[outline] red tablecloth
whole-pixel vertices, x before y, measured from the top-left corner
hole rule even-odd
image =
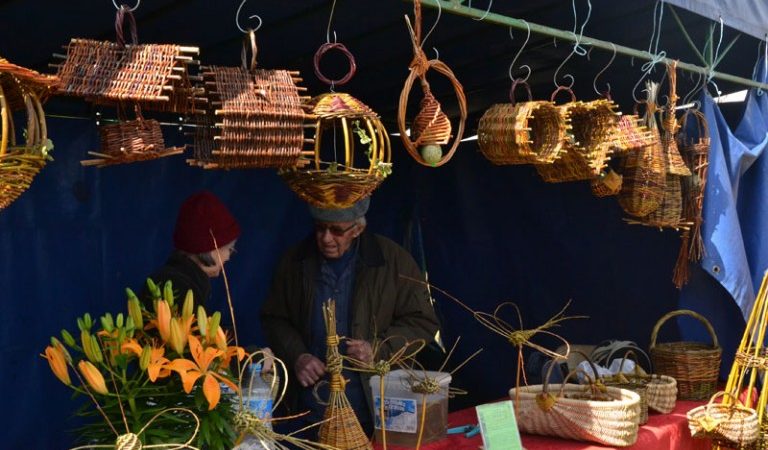
[[[641,450],[657,449],[694,450],[709,450],[711,446],[710,441],[691,438],[686,417],[686,412],[704,403],[700,402],[678,400],[675,410],[669,414],[659,414],[650,412],[648,422],[640,428],[637,442],[633,446],[622,448]],[[600,450],[616,448],[554,438],[522,434],[523,446],[528,450]],[[469,439],[460,434],[456,435],[449,435],[446,439],[421,446],[422,450],[477,450],[482,444],[482,438],[478,435]],[[477,423],[477,418],[474,407],[450,413],[448,427],[452,427]],[[388,450],[402,450],[403,447],[388,445]],[[382,447],[376,443],[375,448],[378,450]]]

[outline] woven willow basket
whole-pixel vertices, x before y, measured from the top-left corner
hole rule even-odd
[[[92,166],[103,167],[111,165],[145,161],[183,153],[185,147],[178,147],[166,148],[159,122],[155,120],[140,117],[135,120],[122,121],[112,124],[100,126],[101,147],[99,152],[89,152],[89,154],[100,157],[96,159],[84,160],[80,163],[85,166]]]
[[[575,148],[586,161],[590,168],[592,176],[596,177],[607,167],[607,163],[619,139],[619,132],[618,123],[621,115],[617,110],[616,104],[609,100],[602,99],[589,102],[578,102],[568,109],[572,124],[574,139],[578,143]]]
[[[575,440],[593,442],[604,445],[625,447],[636,443],[639,424],[639,410],[640,398],[637,393],[628,390],[611,387],[607,387],[604,394],[609,400],[592,400],[589,386],[571,384],[553,385],[546,385],[525,386],[510,389],[509,395],[513,400],[519,396],[519,403],[515,404],[516,417],[520,430],[525,433],[558,437]],[[550,394],[549,390],[558,391],[557,397]],[[549,401],[554,401],[549,409],[544,405]]]
[[[42,103],[56,83],[56,79],[13,64],[0,57],[0,209],[7,207],[29,188],[35,177],[45,165],[48,159],[47,155],[49,143],[47,135],[47,128]],[[21,127],[14,126],[13,110],[26,111],[26,120],[24,131],[24,142],[17,142],[17,133],[21,135]]]
[[[597,197],[615,196],[620,192],[622,184],[623,177],[612,169],[608,169],[608,171],[603,173],[597,178],[593,179],[590,183],[590,187],[593,194]]]
[[[758,416],[755,410],[742,405],[737,398],[726,392],[721,391],[713,395],[708,403],[690,410],[687,414],[689,428],[693,438],[708,438],[721,445],[741,448],[756,441],[759,436]],[[728,396],[732,398],[733,404],[713,403],[717,398],[722,396]]]
[[[657,412],[666,414],[674,410],[678,393],[676,380],[670,376],[664,375],[654,375],[650,375],[650,379],[647,386],[648,408]]]
[[[658,136],[652,132],[642,123],[642,119],[634,114],[629,114],[620,116],[617,124],[618,132],[615,138],[614,147],[614,152],[622,152],[652,145],[658,142]]]
[[[550,385],[549,381],[553,367],[558,364],[552,363],[549,368],[542,385],[523,386],[510,389],[509,395],[514,404],[517,422],[521,432],[582,441],[595,442],[603,445],[628,446],[636,442],[638,432],[641,400],[638,394],[629,390],[606,386],[593,382],[590,375],[578,369],[570,372],[561,385]],[[577,373],[581,373],[588,381],[588,385],[567,384],[568,380]],[[589,363],[594,374],[598,371],[587,355],[578,351]]]
[[[518,103],[514,102],[514,90],[519,83],[515,81],[510,92],[511,103],[492,105],[480,119],[478,130],[478,142],[480,150],[488,160],[497,165],[508,165],[538,163],[552,163],[561,156],[569,125],[558,109],[552,102],[540,101],[531,101],[530,87],[522,82],[528,93],[528,102]]]
[[[649,350],[656,374],[671,376],[677,381],[678,393],[678,398],[686,400],[703,400],[711,397],[715,391],[719,374],[722,350],[718,343],[717,337],[709,321],[698,313],[688,310],[671,311],[658,320],[652,331]],[[657,344],[657,336],[662,325],[671,318],[680,315],[686,315],[694,318],[703,323],[712,339],[712,344],[682,341]]]

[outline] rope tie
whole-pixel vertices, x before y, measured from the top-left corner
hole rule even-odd
[[[329,388],[331,392],[344,392],[347,381],[340,373],[332,373],[330,379]]]
[[[521,346],[528,343],[535,334],[537,330],[519,330],[511,332],[508,336],[508,342],[515,346]]]
[[[269,432],[265,422],[250,411],[246,410],[240,410],[235,415],[233,419],[233,424],[238,433],[243,434],[260,435]]]
[[[420,382],[413,385],[411,389],[413,393],[418,393],[427,395],[430,394],[434,394],[440,391],[440,385],[436,379],[432,378],[427,378]]]
[[[115,450],[142,450],[142,444],[139,438],[136,434],[132,433],[127,433],[117,437],[115,444]]]
[[[389,361],[381,360],[375,364],[374,367],[374,372],[383,378],[383,377],[391,371],[391,365]]]
[[[326,368],[328,373],[333,374],[340,374],[342,370],[342,365],[343,361],[341,356],[337,354],[327,356]]]
[[[335,347],[339,345],[340,344],[340,340],[338,336],[338,335],[333,334],[335,335],[328,335],[326,339],[326,343],[328,347]]]

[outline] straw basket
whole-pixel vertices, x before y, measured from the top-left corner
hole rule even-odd
[[[553,103],[544,101],[532,101],[530,88],[527,84],[514,81],[510,93],[511,103],[493,105],[484,114],[480,120],[478,130],[478,142],[480,150],[488,160],[497,165],[509,165],[535,163],[551,163],[560,157],[566,137],[568,127],[565,119]],[[514,91],[518,84],[523,84],[528,93],[528,102],[516,103],[514,99]]]
[[[25,68],[11,64],[0,57],[0,210],[8,206],[29,188],[34,178],[45,165],[48,159],[48,152],[53,148],[47,136],[47,128],[41,98],[45,100],[56,81],[54,77],[44,76]],[[17,143],[17,133],[21,133],[21,128],[14,126],[13,110],[23,110],[26,114],[26,121],[24,129],[24,143]]]
[[[284,170],[279,173],[292,190],[305,201],[315,206],[332,209],[349,207],[357,201],[371,194],[391,171],[391,155],[389,138],[386,130],[376,114],[368,106],[346,93],[327,93],[311,99],[312,112],[317,118],[315,131],[314,146],[310,160],[304,160],[310,167]],[[354,165],[359,160],[364,161],[359,166]]]
[[[755,410],[742,405],[738,398],[729,393],[722,391],[713,395],[707,404],[690,410],[687,414],[689,427],[692,437],[713,439],[714,443],[731,447],[741,447],[755,442],[759,436],[758,416]],[[730,396],[734,404],[715,403],[716,398]]]
[[[627,115],[623,115],[619,118],[617,126],[618,132],[615,136],[614,145],[614,152],[622,152],[640,148],[652,145],[658,142],[658,135],[653,133],[642,123],[642,119],[633,113]]]
[[[520,430],[525,433],[559,437],[573,440],[593,442],[604,445],[625,447],[633,444],[637,441],[640,398],[637,393],[628,390],[611,387],[596,390],[594,385],[586,386],[571,384],[549,385],[547,376],[543,385],[524,386],[510,389],[509,394],[515,404],[516,417]],[[550,390],[559,392],[554,396]]]
[[[640,399],[640,405],[639,424],[642,425],[648,422],[648,389],[649,379],[643,375],[642,371],[636,362],[634,373],[627,374],[623,372],[624,363],[631,354],[637,358],[633,350],[628,350],[620,361],[617,375],[605,377],[601,380],[605,386],[626,389],[637,393]]]
[[[710,323],[702,316],[694,311],[686,310],[678,310],[666,314],[657,322],[652,331],[650,349],[651,358],[657,374],[670,376],[676,380],[678,385],[678,398],[686,400],[702,400],[712,396],[716,388],[720,367],[722,350],[718,344],[717,337]],[[704,324],[714,343],[710,344],[695,342],[673,342],[657,344],[657,336],[662,325],[669,319],[681,315],[685,315],[695,318]]]
[[[647,393],[648,409],[661,413],[669,413],[674,410],[678,393],[676,380],[670,376],[653,374],[651,375],[647,385]]]
[[[195,135],[195,158],[188,163],[209,169],[252,168],[279,168],[294,167],[298,163],[304,144],[304,130],[311,126],[308,121],[310,117],[304,110],[299,92],[307,89],[296,86],[300,80],[299,73],[285,70],[273,70],[257,69],[255,57],[251,59],[250,68],[245,61],[249,42],[252,56],[257,54],[255,35],[251,29],[246,38],[243,47],[241,67],[203,67],[203,77],[208,88],[206,94],[212,108],[205,117],[199,119]]]
[[[572,124],[574,138],[577,143],[576,149],[587,162],[590,168],[593,177],[597,177],[607,166],[607,162],[616,145],[619,133],[618,124],[620,114],[615,103],[606,99],[602,99],[589,102],[578,102],[568,110]]]

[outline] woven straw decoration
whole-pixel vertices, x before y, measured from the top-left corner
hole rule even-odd
[[[391,156],[389,136],[377,115],[367,106],[349,94],[341,93],[326,93],[312,99],[309,104],[316,119],[315,128],[314,149],[311,153],[310,167],[284,170],[279,174],[303,200],[318,207],[333,209],[349,207],[357,201],[371,194],[391,171]],[[332,152],[333,160],[324,159],[328,152]],[[364,161],[358,167],[355,163],[358,159]],[[327,139],[329,148],[322,147]]]
[[[407,151],[418,163],[430,167],[438,167],[449,161],[458,147],[463,136],[467,113],[466,98],[461,84],[448,66],[438,59],[428,60],[422,48],[421,9],[421,0],[414,0],[414,25],[411,26],[409,16],[405,17],[413,47],[414,57],[410,65],[410,72],[403,86],[399,100],[397,121],[401,139]],[[452,144],[447,152],[443,153],[442,149],[426,159],[420,152],[422,148],[444,145],[450,142],[452,127],[449,119],[432,93],[426,75],[429,70],[434,70],[444,76],[451,82],[459,106],[460,116]],[[406,130],[406,112],[411,89],[416,78],[420,83],[423,95],[419,111],[411,125],[412,137]]]
[[[343,450],[372,450],[373,447],[362,429],[355,413],[344,391],[346,382],[342,376],[343,360],[338,349],[339,337],[336,333],[336,323],[335,300],[329,300],[323,304],[323,314],[327,332],[326,368],[330,378],[330,395],[327,408],[323,417],[324,421],[320,426],[318,434],[319,442]]]
[[[639,425],[639,411],[640,398],[638,394],[629,390],[610,387],[599,389],[592,385],[587,386],[572,384],[548,385],[548,376],[543,385],[522,386],[510,389],[509,396],[513,399],[517,422],[521,432],[547,436],[555,436],[567,439],[592,442],[610,446],[628,446],[636,443]],[[560,391],[554,396],[550,391]]]
[[[593,179],[590,183],[592,193],[597,197],[605,197],[617,195],[621,191],[623,177],[612,169],[609,168],[607,172],[603,172],[598,178]]]
[[[759,438],[759,430],[758,415],[754,409],[743,406],[738,398],[729,393],[722,391],[713,395],[708,403],[690,410],[687,414],[688,423],[692,437],[712,439],[716,444],[732,447],[742,448],[742,446],[751,444]],[[720,396],[726,396],[735,403],[713,403]]]
[[[664,315],[655,325],[652,332],[649,349],[656,374],[669,376],[677,380],[678,398],[685,400],[701,400],[709,398],[715,391],[719,374],[722,350],[718,343],[717,337],[709,321],[698,313],[688,310],[677,310]],[[687,315],[699,320],[706,328],[712,339],[712,344],[682,341],[656,344],[658,333],[662,325],[671,318],[681,315]]]
[[[135,19],[129,8],[122,7],[118,10],[116,19],[117,43],[113,42],[74,38],[68,44],[65,59],[58,67],[57,75],[60,81],[57,93],[82,97],[89,101],[100,104],[114,104],[122,102],[135,102],[147,109],[185,114],[195,112],[195,96],[200,90],[192,87],[190,82],[189,65],[197,63],[191,55],[200,53],[197,47],[185,47],[169,44],[137,44]],[[127,45],[123,33],[123,24],[126,19],[132,25],[131,44]]]
[[[55,77],[42,75],[34,71],[13,64],[0,57],[0,210],[5,208],[29,188],[34,178],[45,165],[48,159],[49,144],[45,117],[41,104],[48,96],[57,82]],[[21,133],[21,127],[15,127],[12,113],[15,109],[25,111],[27,117],[24,144],[17,144],[17,131]]]
[[[652,145],[658,143],[658,135],[650,131],[643,123],[643,119],[634,114],[629,114],[620,116],[617,124],[618,132],[615,137],[614,144],[614,153],[619,152],[619,153]]]

